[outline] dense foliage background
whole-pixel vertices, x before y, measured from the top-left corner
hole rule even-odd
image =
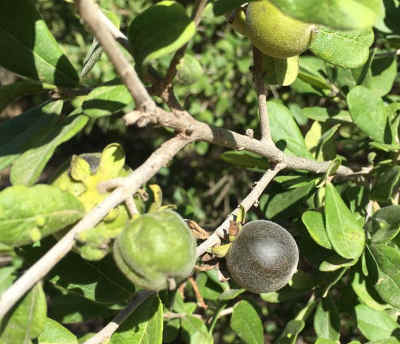
[[[299,271],[289,286],[278,292],[258,295],[245,292],[230,282],[221,282],[216,270],[194,272],[195,284],[187,283],[183,299],[181,291],[161,291],[160,299],[152,297],[136,311],[110,343],[128,342],[129,330],[144,334],[143,323],[153,326],[162,319],[164,306],[163,343],[211,343],[211,333],[214,343],[314,343],[363,342],[396,343],[400,341],[398,317],[400,308],[399,247],[400,216],[399,197],[400,174],[399,159],[400,80],[398,70],[398,58],[400,46],[400,3],[396,0],[383,0],[387,12],[375,24],[373,45],[365,47],[364,42],[351,44],[341,58],[350,60],[363,49],[368,49],[367,60],[355,68],[330,63],[309,51],[301,56],[299,78],[290,86],[270,86],[268,95],[272,135],[277,146],[286,152],[320,161],[336,160],[330,173],[320,175],[304,170],[285,170],[269,185],[267,190],[247,215],[247,219],[270,219],[287,228],[295,237],[301,252]],[[248,39],[233,31],[224,16],[216,16],[212,6],[207,6],[199,26],[186,52],[196,58],[204,69],[201,77],[189,86],[178,82],[174,84],[175,94],[186,110],[198,120],[243,134],[251,128],[258,137],[257,97],[252,71],[252,46]],[[205,142],[196,142],[188,145],[147,184],[159,184],[162,190],[164,204],[175,204],[177,212],[211,232],[234,210],[269,166],[268,160],[254,153],[231,150]],[[136,288],[116,270],[111,255],[98,262],[85,261],[72,251],[50,273],[42,283],[48,304],[47,317],[61,323],[79,338],[101,329],[133,296]],[[154,150],[173,135],[173,131],[162,126],[126,127],[121,118],[135,106],[129,97],[112,110],[106,107],[102,115],[91,115],[84,129],[57,149],[36,183],[50,183],[59,166],[76,154],[100,152],[110,143],[118,142],[124,147],[127,165],[133,170],[142,164]],[[94,37],[85,29],[71,2],[39,0],[36,5],[51,32],[79,71]],[[57,240],[48,236],[39,243],[15,248],[12,254],[5,248],[0,257],[0,293],[4,291],[19,275],[41,257]],[[10,100],[0,88],[0,127],[16,116],[48,100],[50,90],[33,87]],[[131,20],[155,2],[148,1],[104,0],[98,2],[101,7],[114,13],[120,20],[120,31],[127,32]],[[327,216],[339,218],[336,228],[360,226],[367,235],[367,246],[362,244],[361,253],[353,256],[351,243],[357,246],[357,238],[349,236],[339,243],[325,234]],[[91,72],[84,78],[80,87],[95,88],[119,77],[104,52]],[[327,190],[340,162],[359,174],[334,178],[335,191]],[[167,70],[173,53],[153,61],[153,67],[161,74]],[[1,87],[25,80],[2,68]],[[0,329],[0,344],[7,344],[15,333],[7,329],[7,318]],[[5,190],[11,185],[9,164],[1,172],[1,188]],[[64,104],[63,115],[79,107],[79,97],[70,97],[70,102]],[[3,136],[0,140],[0,159],[11,154]],[[378,275],[380,280],[389,276],[392,284],[383,291],[378,288]],[[64,343],[58,340],[32,336],[33,343]],[[337,206],[334,211],[326,205],[326,193]],[[189,14],[193,9],[193,2],[181,1]],[[374,215],[376,211],[393,206],[387,214]],[[289,119],[283,116],[282,103],[290,110]],[[169,108],[156,96],[157,105]],[[70,335],[61,328],[59,338]],[[220,260],[221,269],[225,275],[224,261]],[[147,343],[136,338],[131,343]],[[71,340],[65,343],[76,343],[71,333]],[[193,287],[198,287],[201,298]],[[152,337],[147,333],[148,344]]]

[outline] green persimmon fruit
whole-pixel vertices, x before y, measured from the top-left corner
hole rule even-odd
[[[291,234],[285,229],[279,225],[273,222],[264,220],[256,220],[248,223],[243,227],[238,236],[233,242],[226,257],[227,266],[233,280],[240,286],[253,293],[265,293],[275,291],[283,287],[289,282],[297,268],[299,257],[299,253],[297,245]]]
[[[169,210],[156,211],[158,212],[144,214],[128,224],[115,241],[113,251],[115,261],[120,270],[137,286],[150,290],[159,290],[167,288],[169,279],[174,279],[177,283],[190,275],[194,267],[196,259],[196,244],[194,239],[190,230],[181,217],[176,212]]]
[[[293,83],[297,78],[299,70],[299,56],[295,56],[282,59],[275,58],[270,56],[264,55],[263,59],[265,80],[268,84],[273,85],[287,86]]]
[[[195,56],[186,53],[177,66],[176,82],[182,85],[188,86],[193,84],[199,80],[204,76],[204,72],[203,68],[198,60]]]
[[[248,3],[246,14],[246,24],[247,34],[252,42],[263,54],[278,58],[285,58],[299,55],[305,51],[309,46],[311,38],[312,26],[313,25],[299,21],[284,14],[268,0],[256,0]]]

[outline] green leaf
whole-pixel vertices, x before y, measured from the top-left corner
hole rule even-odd
[[[235,304],[232,315],[231,320],[231,328],[237,333],[244,343],[249,344],[264,344],[263,329],[261,320],[255,309],[253,307],[249,302],[243,300]]]
[[[83,297],[91,301],[102,304],[107,305],[126,303],[133,297],[134,289],[133,284],[117,269],[115,269],[115,263],[110,255],[97,262],[90,262],[86,260],[82,260],[76,253],[71,253],[61,261],[56,266],[50,273],[49,280],[51,284],[65,295],[73,296],[74,295]],[[81,267],[76,270],[76,266]]]
[[[1,324],[0,342],[3,344],[15,344],[17,343],[26,344],[30,343],[30,339],[39,336],[42,332],[45,326],[47,309],[46,298],[41,283],[38,283],[30,292],[26,294],[22,300],[2,319]]]
[[[197,304],[193,302],[184,302],[182,295],[178,292],[176,292],[173,298],[173,302],[172,309],[178,313],[182,313],[190,315],[196,310],[197,306]]]
[[[297,79],[299,71],[299,56],[295,56],[283,59],[271,57],[272,56],[263,55],[264,75],[264,80],[268,85],[272,85],[289,86]]]
[[[59,86],[76,87],[79,82],[78,76],[76,71],[52,35],[47,26],[36,9],[34,1],[28,0],[17,0],[13,1],[1,1],[0,6],[0,65],[18,74],[32,79]]]
[[[38,339],[38,344],[78,344],[77,337],[66,328],[56,321],[49,318],[47,318],[43,332],[40,335]]]
[[[380,243],[386,243],[390,241],[395,238],[400,231],[400,206],[396,205],[380,208],[368,221],[366,227],[368,231],[372,234],[371,242],[375,244]]]
[[[190,340],[190,344],[213,344],[213,338],[209,333],[202,331],[201,332],[197,332],[192,335]]]
[[[37,182],[47,163],[53,155],[57,147],[63,143],[68,141],[84,128],[88,121],[88,117],[83,115],[68,118],[64,123],[59,122],[53,129],[52,137],[48,138],[48,142],[38,147],[32,148],[24,152],[14,163],[11,169],[10,178],[13,185],[25,185],[30,186]]]
[[[11,286],[13,282],[17,277],[18,273],[18,270],[21,266],[23,262],[20,258],[14,255],[13,251],[11,251],[10,254],[12,257],[12,262],[11,264],[6,266],[2,266],[0,270],[0,295]],[[8,249],[4,249],[2,248],[6,245],[0,244],[0,249],[1,247],[0,253],[3,253],[8,251]]]
[[[362,0],[348,0],[344,1],[336,0],[326,1],[322,2],[318,0],[304,0],[300,1],[284,0],[270,0],[286,14],[305,22],[325,25],[334,28],[344,30],[352,30],[371,27],[376,23],[379,18],[378,15],[383,17],[383,7],[380,0],[372,0],[368,1]]]
[[[400,251],[398,248],[387,246],[382,244],[371,245],[371,251],[374,259],[379,269],[378,273],[379,273],[378,279],[375,285],[375,288],[381,298],[386,302],[396,307],[400,308],[400,272],[398,268],[400,261]]]
[[[84,215],[84,208],[80,201],[71,194],[49,185],[37,185],[33,187],[19,186],[9,187],[0,192],[0,242],[13,246],[18,246],[30,243],[36,241],[65,227],[75,222]]]
[[[305,139],[305,143],[309,151],[314,153],[314,157],[316,155],[315,151],[319,142],[321,138],[322,128],[321,124],[317,121],[314,121],[307,133],[306,132]]]
[[[322,292],[322,297],[326,297],[331,289],[338,283],[347,271],[349,268],[345,267],[345,268],[330,272],[324,272],[322,275],[320,284],[321,283],[323,287]]]
[[[32,147],[38,146],[44,143],[52,131],[53,128],[60,119],[59,115],[62,109],[63,101],[57,101],[44,104],[25,112],[18,116],[3,122],[0,126],[0,170],[8,166],[20,156],[25,151]]]
[[[153,296],[149,298],[129,317],[111,337],[109,344],[125,344],[129,343],[142,344],[162,344],[163,320],[163,306],[158,296]]]
[[[298,290],[308,290],[312,289],[315,285],[316,284],[316,280],[313,275],[312,273],[302,272],[304,271],[298,270],[296,272],[289,283],[288,283],[291,288]]]
[[[323,338],[328,339],[335,341],[339,341],[340,337],[340,319],[339,314],[335,305],[331,298],[327,297],[320,302],[317,307],[314,317],[314,327],[315,331],[318,336]]]
[[[82,111],[87,115],[92,118],[96,119],[102,117],[111,115],[121,110],[130,103],[132,102],[132,96],[124,85],[104,85],[96,88],[88,94],[82,104]]]
[[[371,341],[370,341],[365,344],[399,344],[400,342],[397,338],[393,337],[389,337],[381,340]],[[349,344],[351,344],[350,342]]]
[[[30,94],[35,94],[40,93],[43,89],[43,85],[37,82],[29,80],[20,80],[8,85],[0,86],[0,112],[4,110],[9,104],[15,101],[20,97]]]
[[[369,288],[368,283],[367,285],[368,280],[363,277],[361,273],[355,271],[351,285],[354,291],[360,300],[362,302],[371,308],[378,311],[382,311],[390,306],[382,304],[378,302],[372,297],[368,288]]]
[[[255,153],[249,152],[244,150],[242,151],[228,151],[221,154],[221,159],[230,164],[240,167],[261,170],[266,170],[270,167],[267,159]]]
[[[365,305],[361,304],[355,307],[355,311],[357,320],[357,324],[359,329],[364,336],[369,340],[378,340],[390,338],[393,331],[399,327],[395,320],[394,320],[384,311],[379,311],[372,309]]]
[[[235,299],[241,294],[246,291],[244,290],[246,289],[227,289],[218,296],[218,300],[226,301]]]
[[[135,18],[132,22],[129,28],[128,35],[134,54],[136,61],[139,65],[161,57],[177,50],[189,41],[196,32],[196,28],[195,24],[187,15],[183,6],[175,1],[166,0],[158,3],[150,7]]]
[[[107,305],[92,302],[85,298],[71,293],[63,295],[59,292],[55,291],[48,287],[47,288],[53,292],[51,296],[52,307],[51,316],[58,321],[64,324],[79,323],[101,318],[105,319],[112,318],[115,314],[115,310],[113,310]],[[114,308],[118,310],[118,307]]]
[[[340,269],[344,267],[348,267],[353,266],[356,262],[357,261],[346,259],[344,258],[335,254],[330,256],[328,256],[321,264],[320,263],[319,270],[324,272],[335,271]]]
[[[299,79],[304,82],[308,84],[312,87],[318,89],[318,90],[331,89],[331,87],[329,83],[320,76],[309,72],[300,67],[298,78]]]
[[[329,81],[326,77],[327,73],[327,66],[325,61],[317,57],[313,56],[301,56],[300,61],[300,67],[299,78],[311,86],[315,88],[320,91],[321,90],[330,90],[332,87]]]
[[[398,2],[395,0],[384,0],[385,10],[386,8],[386,13],[384,23],[393,33],[398,35],[400,32],[400,24],[398,19],[399,17],[400,12],[400,8]]]
[[[323,338],[318,338],[315,342],[314,344],[337,344],[337,341]]]
[[[175,342],[179,335],[180,329],[180,319],[171,319],[164,322],[163,339],[163,343],[175,343]]]
[[[273,141],[275,142],[280,149],[298,156],[312,159],[312,155],[307,149],[302,135],[292,115],[286,106],[277,101],[268,101],[268,107],[270,124]]]
[[[353,70],[353,74],[358,81],[358,83],[367,88],[375,92],[377,96],[381,97],[389,93],[391,90],[397,74],[397,61],[395,56],[375,55],[371,63],[364,66],[364,67],[357,70]],[[367,70],[365,71],[365,67]],[[360,79],[362,78],[360,83]]]
[[[391,166],[385,169],[380,172],[372,191],[372,198],[379,201],[386,202],[390,201],[392,197],[400,182],[400,166]]]
[[[351,122],[351,118],[349,113],[347,111],[341,110],[339,111],[336,109],[322,107],[318,107],[314,106],[316,107],[306,107],[302,109],[302,113],[308,118],[312,119],[319,122],[325,122],[330,119],[338,120],[342,121]]]
[[[213,10],[215,15],[217,16],[222,15],[226,13],[231,10],[235,9],[239,7],[243,4],[247,2],[247,0],[218,0],[214,2]]]
[[[365,133],[374,140],[378,142],[385,143],[383,142],[389,143],[388,133],[386,133],[387,121],[387,115],[384,106],[384,101],[372,91],[362,86],[357,86],[350,91],[347,96],[347,100],[351,116],[355,124]]]
[[[192,339],[196,334],[197,333],[202,333],[203,338],[204,336],[205,338],[208,333],[207,328],[203,320],[193,316],[188,315],[183,318],[182,319],[182,327],[184,331],[183,334],[184,340],[185,338],[185,343],[191,343]]]
[[[83,66],[80,75],[81,78],[85,77],[89,73],[96,63],[100,60],[101,56],[103,50],[101,44],[94,38],[85,58],[83,62]],[[114,13],[101,7],[101,10],[119,30],[120,26],[120,18]]]
[[[288,287],[285,287],[275,292],[265,293],[261,293],[260,296],[263,300],[269,303],[277,303],[286,302],[303,297],[308,294],[308,290],[296,290],[292,288]]]
[[[386,144],[375,142],[370,142],[369,145],[372,148],[381,150],[385,152],[396,152],[400,150],[400,145],[398,144]],[[390,128],[392,131],[392,135],[393,133],[393,129],[397,130],[397,129],[394,125],[394,128]]]
[[[276,344],[295,344],[297,339],[297,337],[301,332],[305,326],[305,322],[302,320],[292,320],[287,323],[287,324],[284,330],[276,342]]]
[[[15,278],[16,277],[12,275],[15,273],[15,267],[11,266],[5,266],[0,269],[0,295],[11,286]]]
[[[272,199],[268,203],[266,213],[267,218],[272,218],[302,199],[308,195],[315,185],[315,182],[311,182],[307,185],[300,187],[274,195]]]
[[[101,155],[100,162],[98,169],[97,174],[102,176],[105,180],[107,178],[105,177],[114,178],[118,177],[125,165],[125,153],[123,148],[120,144],[116,143],[111,143],[104,148]],[[162,197],[161,189],[159,194],[158,199]],[[157,185],[155,188],[160,189]]]
[[[215,282],[209,278],[205,272],[202,272],[197,275],[196,282],[198,286],[200,292],[203,297],[203,298],[211,300],[217,300],[218,299],[220,294],[223,292],[223,288]]]
[[[374,35],[371,29],[359,31],[338,31],[325,27],[319,27],[311,42],[310,49],[314,54],[332,64],[346,68],[355,68],[361,66],[368,60],[369,52],[369,48],[372,44],[374,40]]]
[[[324,221],[323,214],[317,211],[310,210],[303,213],[302,220],[307,229],[308,232],[314,241],[319,245],[327,249],[331,249],[332,247],[326,232]]]
[[[326,186],[325,214],[327,235],[335,251],[344,258],[355,259],[361,255],[364,249],[365,243],[365,233],[356,216],[348,208],[332,183],[327,183]]]
[[[340,128],[341,124],[337,124],[325,131],[321,137],[316,148],[316,152],[317,160],[320,161],[333,160],[330,165],[330,169],[327,172],[328,175],[335,173],[337,168],[341,165],[341,158],[336,156],[336,148],[335,135],[339,128]],[[333,171],[330,170],[333,169]]]

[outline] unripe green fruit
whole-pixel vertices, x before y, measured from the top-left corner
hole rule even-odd
[[[227,266],[232,278],[237,284],[251,292],[256,293],[265,293],[275,291],[283,287],[289,282],[297,268],[299,257],[299,253],[297,245],[294,239],[289,232],[274,222],[263,220],[258,220],[247,223],[241,230],[238,237],[234,240],[226,258]]]
[[[115,241],[113,251],[115,261],[122,272],[136,285],[149,290],[160,290],[168,287],[168,280],[172,278],[178,281],[182,280],[190,275],[194,267],[196,256],[196,243],[189,228],[178,214],[170,210],[164,210],[156,212],[142,215],[132,222],[128,223],[126,227],[121,233]]]
[[[263,54],[278,58],[284,58],[299,55],[307,49],[310,43],[311,35],[312,25],[304,23],[285,15],[268,0],[249,1],[246,13],[247,33],[254,46],[258,48]]]
[[[186,53],[179,63],[176,68],[177,68],[176,82],[182,85],[188,86],[193,84],[199,80],[204,76],[204,71],[198,59],[194,56]]]

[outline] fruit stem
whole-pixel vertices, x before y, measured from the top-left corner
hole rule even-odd
[[[267,105],[267,91],[265,86],[264,77],[263,54],[255,47],[253,47],[253,51],[254,67],[253,71],[254,79],[256,87],[257,94],[259,115],[260,119],[261,133],[261,140],[273,145],[270,130],[269,119]]]

